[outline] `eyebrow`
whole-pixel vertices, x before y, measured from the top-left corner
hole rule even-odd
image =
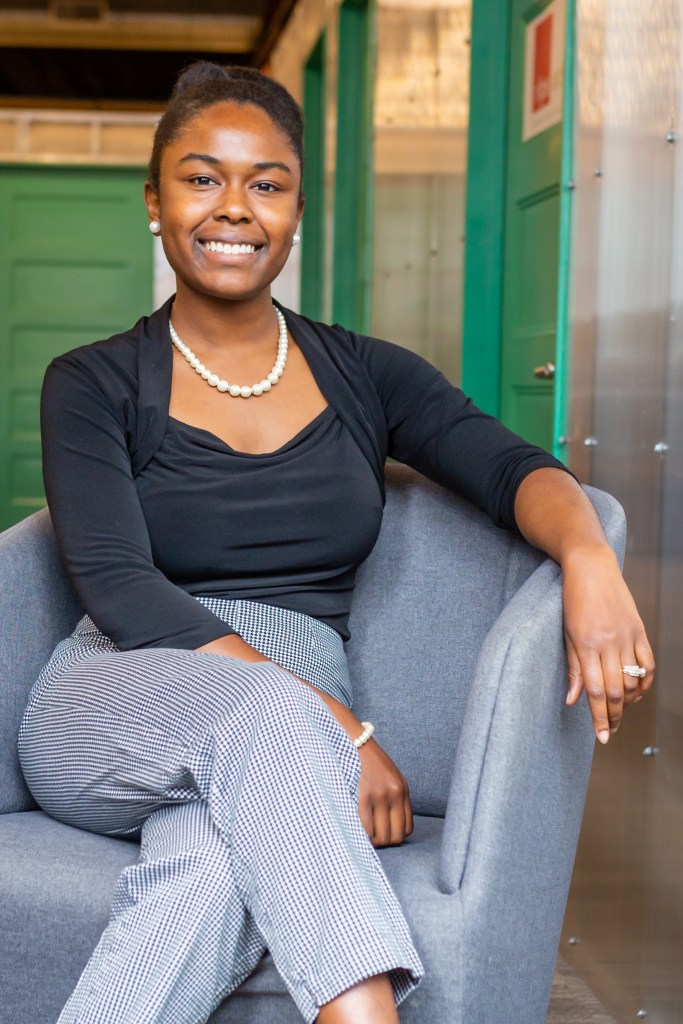
[[[179,165],[196,160],[216,166],[221,164],[220,160],[212,155],[195,153],[188,153],[179,160]],[[264,161],[253,164],[254,170],[265,171],[275,169],[281,170],[291,175],[293,173],[290,167],[284,163],[279,161]]]
[[[179,160],[179,164],[183,164],[183,163],[196,160],[214,165],[218,165],[220,162],[217,158],[210,155],[190,152]]]

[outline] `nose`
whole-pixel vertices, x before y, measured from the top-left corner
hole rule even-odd
[[[226,185],[214,210],[214,218],[218,220],[226,220],[233,224],[252,220],[252,212],[248,202],[248,195],[243,187],[235,183]]]

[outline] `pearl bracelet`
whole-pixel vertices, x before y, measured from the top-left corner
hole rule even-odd
[[[364,730],[360,736],[353,741],[355,747],[359,748],[365,744],[373,735],[375,731],[375,727],[371,722],[360,722],[364,728]]]

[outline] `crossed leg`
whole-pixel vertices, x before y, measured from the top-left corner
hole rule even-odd
[[[342,1022],[350,999],[386,1005],[387,984],[397,1000],[413,989],[422,971],[405,920],[357,815],[358,758],[345,733],[314,692],[271,664],[250,665],[219,656],[176,651],[148,651],[101,655],[72,667],[70,680],[61,675],[26,731],[24,761],[39,799],[57,818],[116,835],[143,829],[142,861],[123,873],[117,889],[112,920],[60,1020],[60,1024],[198,1024],[252,970],[266,946],[306,1022]],[[55,743],[59,749],[34,754],[40,739],[45,747]],[[62,765],[63,772],[45,771],[45,761]],[[366,1018],[389,1022],[397,1018],[385,1015]]]

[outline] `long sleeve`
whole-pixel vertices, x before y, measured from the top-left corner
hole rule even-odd
[[[128,445],[136,420],[134,384],[112,374],[112,389],[104,389],[102,371],[93,374],[86,359],[74,354],[58,358],[47,370],[42,394],[41,415],[44,478],[47,498],[63,561],[81,602],[98,627],[123,650],[150,647],[194,649],[231,631],[220,619],[169,580],[153,564],[149,534],[135,488]]]
[[[515,529],[514,502],[519,485],[530,472],[543,467],[566,469],[563,464],[541,448],[530,444],[482,411],[459,389],[451,385],[443,375],[418,355],[390,343],[370,338],[357,338],[358,353],[373,381],[383,408],[388,430],[389,456],[416,469],[431,479],[467,497],[486,512],[497,525]]]

